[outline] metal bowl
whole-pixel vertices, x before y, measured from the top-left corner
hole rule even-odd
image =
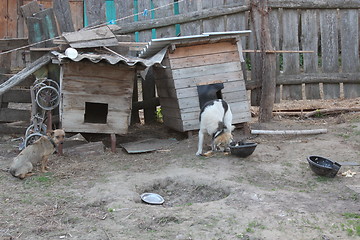
[[[306,158],[312,171],[316,174],[322,176],[333,178],[336,176],[341,166],[341,165],[336,162],[334,162],[329,159],[319,156],[310,156]]]
[[[164,201],[163,197],[158,194],[154,193],[144,193],[140,196],[143,202],[144,201],[146,203],[156,205],[160,205],[164,203]]]
[[[257,143],[251,142],[247,143],[241,142],[232,142],[229,147],[230,149],[231,154],[237,156],[241,158],[245,158],[249,156],[254,152],[257,145]]]

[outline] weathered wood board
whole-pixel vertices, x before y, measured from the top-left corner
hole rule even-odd
[[[184,46],[176,46],[175,51],[167,54],[163,63],[167,68],[163,70],[157,69],[156,79],[165,125],[179,131],[187,131],[199,129],[199,118],[200,106],[198,90],[198,86],[216,83],[223,83],[223,88],[221,94],[223,99],[233,106],[233,124],[249,121],[250,117],[249,107],[241,65],[238,47],[234,39],[230,40],[203,44],[195,43]]]
[[[28,31],[28,36],[29,34],[28,40],[30,44],[35,43],[39,43],[34,46],[39,48],[42,47],[46,47],[45,42],[41,42],[47,38],[45,38],[46,36],[44,32],[43,33],[44,30],[41,19],[39,18],[32,17],[28,17],[27,19]]]
[[[58,32],[57,25],[55,18],[54,12],[52,8],[48,8],[48,9],[43,10],[34,14],[34,17],[40,19],[41,23],[43,38],[46,39],[52,39],[58,36]],[[46,47],[51,47],[55,45],[51,42],[53,41],[47,41],[45,44]]]
[[[21,120],[25,121],[29,121],[30,119],[30,111],[26,110],[22,110],[7,108],[1,108],[0,115],[0,122],[13,122]]]
[[[62,64],[62,71],[61,82],[63,98],[60,108],[60,114],[62,126],[70,132],[107,133],[126,134],[130,122],[131,106],[135,72],[135,68],[128,67],[124,65],[114,65],[103,63],[94,63],[83,61],[85,62],[71,62]],[[92,122],[86,121],[86,105],[87,103],[98,104],[106,106],[106,114],[104,122]],[[93,112],[89,114],[105,114],[99,109],[99,113]],[[90,111],[98,111],[94,109]]]
[[[340,26],[341,42],[341,56],[342,72],[358,72],[360,68],[359,59],[359,11],[354,9],[350,10],[341,10],[340,14],[341,18]],[[355,98],[360,96],[360,84],[351,84],[344,82],[343,89],[345,98]]]
[[[41,11],[41,7],[39,3],[36,1],[32,1],[20,7],[21,12],[25,20],[27,25],[29,26],[28,19],[26,18],[30,17],[33,17],[33,13],[34,14]]]
[[[85,12],[87,20],[88,26],[93,26],[98,25],[102,23],[106,22],[105,1],[91,0],[84,0],[85,5],[86,7]]]
[[[284,10],[283,13],[283,49],[288,50],[299,50],[298,31],[299,22],[298,17],[298,12],[295,10]],[[296,74],[300,72],[299,59],[299,53],[283,53],[283,60],[284,64],[283,68],[284,74]],[[301,85],[284,85],[282,91],[283,89],[282,97],[284,100],[289,99],[298,100],[302,99],[302,90]]]
[[[316,10],[306,10],[301,13],[302,24],[301,22],[302,30],[302,34],[301,38],[302,42],[302,48],[305,50],[310,50],[315,52],[313,53],[303,54],[303,67],[305,73],[314,73],[318,71],[318,17]],[[321,99],[319,84],[305,84],[305,95],[306,99]]]
[[[321,42],[321,48],[322,68],[323,72],[330,73],[334,73],[339,71],[339,60],[338,37],[338,17],[337,10],[326,10],[320,11],[320,20]],[[324,98],[327,99],[332,99],[340,97],[340,88],[339,84],[323,84]]]
[[[57,22],[59,26],[60,30],[61,33],[66,32],[71,32],[75,31],[74,25],[72,19],[71,10],[69,2],[69,0],[54,0],[53,3],[54,12],[56,16]]]
[[[66,40],[70,45],[71,47],[76,48],[86,48],[104,46],[116,46],[118,45],[118,41],[116,37],[113,32],[112,32],[108,26],[104,26],[92,29],[88,29],[82,30],[77,32],[69,33],[63,35]]]
[[[207,20],[203,20],[203,31],[206,32],[221,32],[225,31],[225,17],[217,17]]]

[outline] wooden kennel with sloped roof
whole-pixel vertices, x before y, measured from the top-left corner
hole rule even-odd
[[[249,34],[250,31],[236,31],[238,32],[205,33],[201,35],[158,39],[154,39],[140,56],[148,57],[165,47],[169,48],[162,63],[166,68],[154,67],[154,75],[165,125],[173,129],[183,132],[199,129],[199,115],[201,107],[206,101],[214,99],[221,98],[228,102],[233,113],[233,124],[244,123],[249,121],[251,117],[244,79],[241,64],[243,60],[241,41],[240,37]]]

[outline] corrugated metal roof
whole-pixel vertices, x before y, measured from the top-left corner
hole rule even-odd
[[[179,37],[164,38],[156,39],[152,39],[144,48],[140,53],[138,57],[145,58],[152,56],[168,46],[168,45],[173,44],[181,44],[198,41],[217,38],[222,39],[233,38],[237,36],[235,35],[247,35],[251,33],[251,30],[245,30],[243,31],[239,31],[217,32],[210,32],[204,33],[200,35],[195,35]]]
[[[124,56],[112,54],[96,53],[90,53],[92,52],[84,53],[79,53],[76,58],[72,59],[62,53],[55,51],[50,52],[55,56],[56,56],[58,61],[62,62],[63,59],[66,59],[77,62],[81,61],[85,59],[89,60],[94,63],[97,63],[101,61],[105,61],[113,65],[116,64],[121,63],[131,67],[135,66],[139,66],[148,67],[155,65],[163,67],[161,63],[166,53],[167,48],[163,48],[154,55],[147,59],[143,58]]]

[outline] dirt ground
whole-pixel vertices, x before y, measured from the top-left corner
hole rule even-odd
[[[131,127],[129,135],[118,137],[118,144],[149,138],[177,138],[177,142],[166,146],[160,150],[143,154],[128,154],[119,147],[116,154],[109,150],[109,138],[103,138],[107,147],[104,154],[51,156],[50,173],[37,174],[24,180],[15,179],[7,171],[12,159],[18,152],[11,139],[19,136],[0,136],[0,239],[93,239],[202,239],[239,239],[243,240],[278,239],[317,239],[321,240],[344,239],[360,239],[360,173],[351,177],[337,176],[333,178],[319,177],[311,171],[305,158],[310,155],[320,155],[336,161],[360,162],[360,113],[349,113],[309,118],[276,116],[271,123],[259,124],[253,119],[251,129],[283,130],[328,129],[328,133],[315,135],[267,135],[251,136],[249,140],[259,144],[251,156],[244,158],[218,153],[210,157],[196,157],[197,136],[190,138],[168,129],[160,124]],[[302,109],[306,106],[316,109],[320,106],[360,106],[360,98],[350,102],[323,102],[317,103],[305,102],[277,105],[277,109]],[[163,196],[166,202],[162,205],[151,205],[141,202],[140,193],[154,192]],[[359,166],[342,166],[340,172],[350,171],[359,172]],[[234,133],[235,140],[245,137],[238,128]]]

